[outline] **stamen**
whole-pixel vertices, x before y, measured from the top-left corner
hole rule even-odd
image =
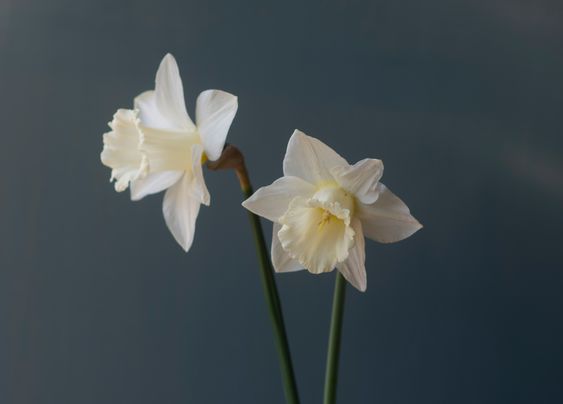
[[[334,216],[329,211],[325,210],[324,210],[320,220],[318,224],[319,230],[321,230],[323,226],[329,223],[330,221]]]

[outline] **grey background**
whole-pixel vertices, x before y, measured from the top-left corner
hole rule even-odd
[[[264,302],[249,228],[234,174],[205,172],[213,206],[201,210],[193,249],[185,255],[166,229],[161,212],[161,194],[134,204],[108,184],[109,170],[98,161],[106,124],[118,107],[131,107],[133,96],[152,87],[157,64],[166,52],[173,52],[179,63],[190,113],[200,90],[217,87],[237,94],[241,105],[228,139],[245,151],[255,186],[266,185],[279,176],[286,143],[294,127],[324,140],[352,162],[367,157],[383,158],[386,170],[382,181],[406,201],[425,228],[410,239],[394,245],[367,244],[368,290],[365,295],[350,289],[346,308],[339,394],[342,403],[556,403],[563,402],[562,287],[563,173],[561,108],[563,103],[563,11],[560,1],[484,0],[269,2],[259,1],[151,1],[0,0],[0,403],[136,403],[283,403],[283,397],[270,325]],[[334,273],[316,277],[303,272],[278,277],[303,403],[318,403],[321,399],[327,334]]]

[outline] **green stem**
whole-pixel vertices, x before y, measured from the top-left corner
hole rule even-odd
[[[340,347],[344,307],[346,284],[344,277],[338,272],[336,278],[333,300],[332,314],[328,349],[324,391],[324,404],[332,404],[336,403],[337,385]]]
[[[290,351],[284,323],[280,300],[275,281],[268,251],[259,217],[249,211],[249,217],[252,227],[260,263],[262,284],[268,305],[270,317],[274,327],[277,348],[281,363],[281,368],[286,399],[287,403],[298,404],[299,402],[298,392],[291,359]],[[250,197],[253,193],[252,187],[249,185],[242,190],[246,198]]]
[[[274,327],[276,344],[279,355],[284,387],[287,403],[294,404],[299,404],[299,399],[298,392],[291,357],[289,345],[285,329],[281,304],[276,284],[270,259],[269,251],[266,244],[263,231],[259,217],[252,212],[248,211],[250,222],[253,230],[254,238],[260,263],[262,284],[268,305],[270,317]],[[236,171],[245,198],[249,198],[253,193],[246,167],[242,164]]]
[[[271,320],[273,325],[276,345],[278,352],[286,400],[288,404],[299,404],[299,397],[291,359],[290,350],[285,328],[280,300],[275,281],[269,251],[267,247],[259,217],[248,210],[248,213],[260,263],[261,280]],[[234,145],[227,145],[224,149],[222,155],[218,160],[206,163],[211,170],[233,169],[238,178],[242,192],[246,198],[252,197],[253,191],[242,153]]]

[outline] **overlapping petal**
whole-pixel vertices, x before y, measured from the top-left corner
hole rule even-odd
[[[178,67],[175,59],[171,54],[167,54],[162,60],[157,72],[155,82],[155,90],[156,104],[161,114],[167,121],[176,125],[179,130],[191,131],[195,130],[195,126],[189,117],[186,109],[183,90],[183,86]]]
[[[195,225],[201,203],[209,205],[209,194],[203,179],[200,161],[203,150],[202,145],[195,145],[192,150],[192,156],[193,166],[192,170],[185,171],[181,179],[166,191],[163,203],[163,212],[167,226],[173,235],[175,239],[182,247],[187,252],[192,244],[195,231]]]
[[[145,91],[135,98],[134,103],[135,109],[139,110],[139,118],[143,125],[148,127],[165,130],[193,132],[197,129],[189,117],[185,105],[182,82],[177,64],[174,58],[171,54],[167,54],[161,62],[156,75],[155,84],[155,90]]]
[[[207,206],[210,204],[210,195],[205,182],[203,175],[202,164],[201,165],[202,157],[204,152],[202,145],[197,144],[192,147],[192,153],[191,160],[192,164],[191,171],[193,174],[193,182],[192,186],[194,195],[198,197],[201,203]]]
[[[409,209],[406,204],[382,184],[380,182],[377,187],[379,196],[375,203],[368,205],[362,204],[358,204],[357,209],[358,218],[362,221],[363,230],[365,235],[369,238],[382,243],[390,243],[402,240],[410,236],[423,227],[410,213]]]
[[[278,234],[282,226],[277,223],[273,224],[272,240],[271,253],[272,259],[272,263],[275,271],[280,273],[287,272],[293,272],[305,269],[299,262],[291,257],[283,248],[279,239]]]
[[[352,193],[361,203],[368,204],[374,203],[378,196],[378,192],[377,185],[383,173],[383,164],[381,160],[375,159],[364,159],[351,166],[344,166],[334,167],[331,172],[336,180],[342,188]]]
[[[238,109],[238,101],[237,97],[229,93],[219,90],[208,90],[203,92],[197,97],[196,108],[196,124],[208,159],[212,161],[217,160],[221,155],[229,129]]]
[[[243,202],[243,206],[254,213],[275,222],[286,212],[292,199],[299,196],[307,198],[313,195],[316,189],[313,185],[297,177],[286,176],[278,179],[268,186],[262,187],[255,192],[252,196]]]
[[[183,175],[183,171],[163,171],[150,174],[144,178],[138,179],[130,183],[131,200],[137,201],[145,197],[145,196],[161,192],[178,182]]]
[[[295,130],[289,141],[283,163],[283,171],[285,176],[294,176],[302,178],[312,184],[316,184],[335,181],[330,171],[333,167],[348,166],[347,161],[340,156],[332,149],[317,139],[306,135],[299,130]]]
[[[367,276],[365,266],[365,242],[361,222],[357,219],[353,220],[351,225],[355,232],[354,241],[354,245],[349,249],[348,259],[337,265],[337,269],[341,272],[345,279],[357,289],[363,293],[367,287]]]
[[[166,224],[173,235],[175,239],[186,252],[190,249],[193,241],[197,216],[198,215],[201,203],[199,196],[194,194],[193,189],[194,176],[187,171],[178,182],[166,191],[163,202],[163,212]]]

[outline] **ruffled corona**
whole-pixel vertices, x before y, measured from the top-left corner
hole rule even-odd
[[[277,235],[284,250],[312,273],[317,274],[332,271],[337,264],[344,261],[348,256],[348,252],[354,241],[354,231],[350,226],[350,211],[343,208],[337,203],[323,203],[316,200],[297,197],[290,202],[287,212],[278,220],[282,226]]]
[[[112,169],[110,181],[115,180],[115,187],[116,191],[121,192],[127,189],[130,182],[148,175],[148,162],[146,154],[141,150],[143,142],[143,135],[139,127],[138,111],[123,109],[119,109],[114,115],[112,120],[108,125],[113,130],[103,135],[104,148],[101,154],[101,162]]]

